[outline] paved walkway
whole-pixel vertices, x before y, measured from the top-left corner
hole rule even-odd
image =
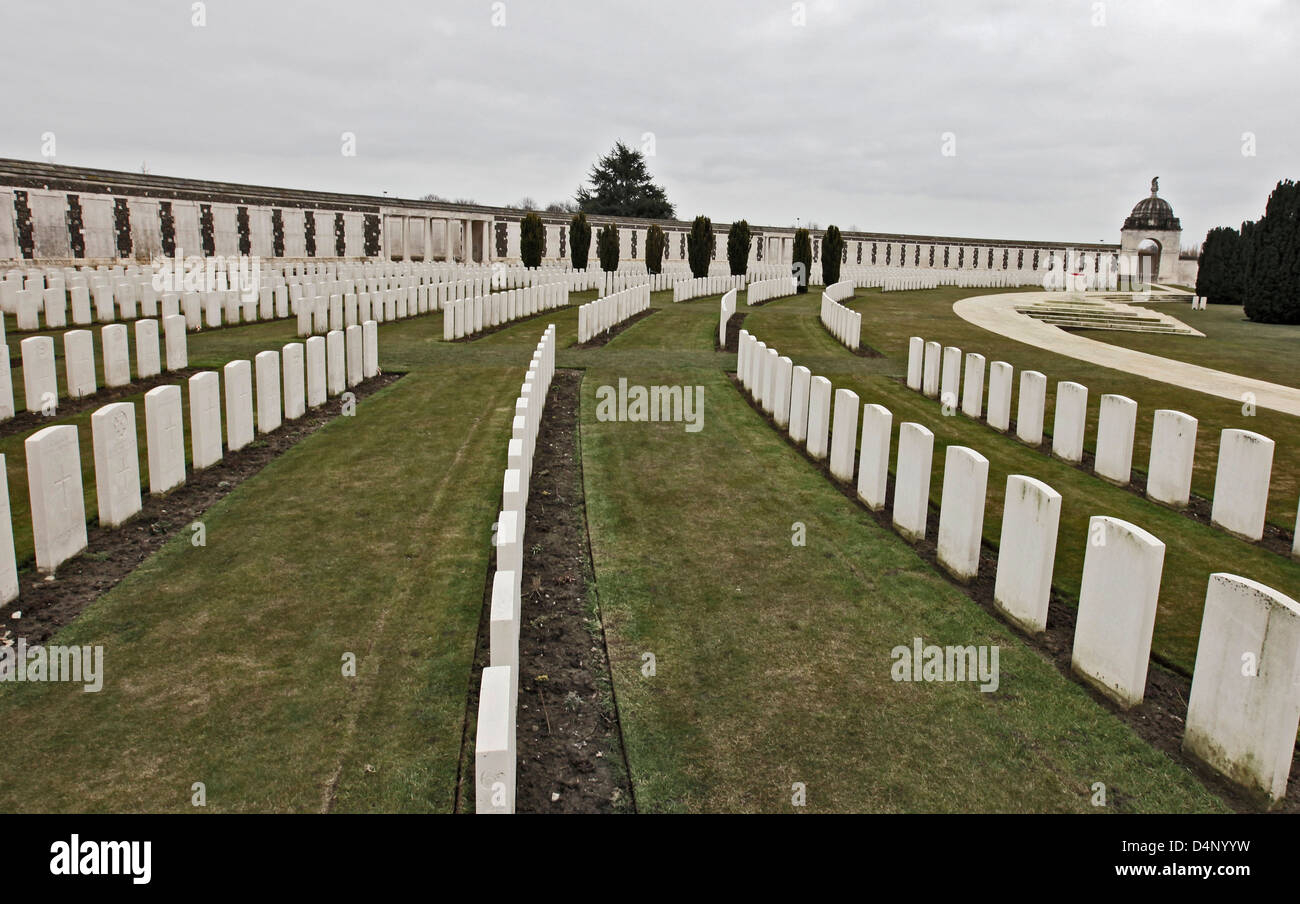
[[[1253,393],[1257,407],[1300,416],[1300,389],[1246,377],[1112,345],[1074,334],[1016,312],[1015,306],[1040,301],[1061,300],[1062,293],[1043,292],[987,295],[962,299],[954,304],[953,311],[966,321],[1011,339],[1091,363],[1236,401],[1242,401],[1247,393]]]

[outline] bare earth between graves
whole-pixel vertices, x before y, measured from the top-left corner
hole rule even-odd
[[[635,324],[655,313],[658,309],[650,308],[635,315],[585,343],[575,343],[573,347],[584,350],[602,347],[607,344],[620,334]]]
[[[144,495],[142,512],[120,528],[108,528],[95,524],[88,526],[88,546],[81,554],[61,565],[52,581],[31,566],[20,573],[20,596],[0,609],[0,639],[13,640],[22,635],[31,643],[45,642],[61,627],[69,623],[97,598],[110,590],[175,534],[186,530],[202,513],[281,454],[341,414],[341,403],[338,397],[292,421],[285,421],[275,432],[259,435],[253,443],[236,452],[228,452],[219,463],[188,475],[186,483],[163,496]],[[359,401],[399,379],[402,373],[388,373],[367,380],[349,389]]]
[[[590,586],[594,581],[588,538],[580,452],[578,417],[582,371],[557,370],[550,389],[537,440],[526,515],[519,648],[516,811],[520,813],[613,813],[634,811],[602,623]],[[488,659],[487,617],[481,620],[467,714],[477,712],[480,674]],[[457,807],[473,801],[471,740],[467,729]],[[485,612],[489,609],[494,568],[489,568],[484,597]]]
[[[1082,687],[1096,701],[1128,725],[1148,743],[1194,773],[1205,786],[1238,812],[1258,812],[1261,803],[1181,751],[1191,682],[1189,677],[1169,670],[1153,658],[1142,703],[1126,711],[1119,709],[1113,702],[1073,676],[1071,658],[1076,619],[1076,608],[1052,587],[1046,632],[1035,638],[1024,634],[1004,620],[994,607],[993,600],[998,552],[988,541],[982,543],[978,575],[969,585],[954,580],[938,562],[934,531],[939,519],[939,507],[929,502],[927,538],[912,544],[918,556],[988,613],[1020,635],[1024,642],[1047,657],[1062,675]],[[857,498],[855,487],[831,476],[828,459],[819,461],[813,458],[767,415],[733,374],[728,375],[737,392],[787,443],[822,473],[825,479],[886,529],[891,530],[895,478],[889,474],[885,504],[880,512],[873,512]],[[1271,812],[1300,813],[1300,789],[1292,784],[1287,795]],[[1122,789],[1110,789],[1110,800],[1117,809],[1124,812]],[[1300,769],[1300,749],[1293,752],[1293,771]]]

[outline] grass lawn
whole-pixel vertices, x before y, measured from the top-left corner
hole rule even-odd
[[[641,811],[791,811],[792,783],[804,782],[810,811],[1093,811],[1090,788],[1099,780],[1118,793],[1126,810],[1219,810],[1221,806],[1192,776],[1149,746],[923,562],[910,547],[839,494],[752,411],[722,373],[735,356],[718,354],[707,366],[679,365],[676,354],[646,361],[635,349],[658,348],[669,317],[659,313],[614,340],[626,357],[592,362],[583,386],[583,450],[592,546],[622,725]],[[999,645],[1002,684],[996,693],[984,694],[968,684],[894,683],[890,649],[920,636],[930,644]],[[706,393],[704,429],[692,435],[677,423],[601,423],[594,417],[596,387],[622,378],[639,385],[703,385]],[[715,297],[675,307],[673,314],[716,326]],[[677,333],[701,352],[712,339],[682,323]],[[807,527],[807,546],[791,545],[795,520]],[[644,653],[656,656],[655,677],[642,675]]]

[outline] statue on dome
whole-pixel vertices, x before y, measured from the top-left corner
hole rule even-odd
[[[1153,177],[1151,184],[1151,191],[1152,197],[1156,195],[1158,191],[1158,177]]]

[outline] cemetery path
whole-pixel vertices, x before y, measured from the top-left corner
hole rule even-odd
[[[1017,341],[1091,363],[1238,402],[1253,398],[1257,406],[1300,417],[1300,389],[1255,379],[1105,343],[1069,332],[1014,311],[1015,306],[1038,301],[1060,300],[1061,293],[1021,293],[972,296],[958,301],[953,305],[953,312],[970,323]]]

